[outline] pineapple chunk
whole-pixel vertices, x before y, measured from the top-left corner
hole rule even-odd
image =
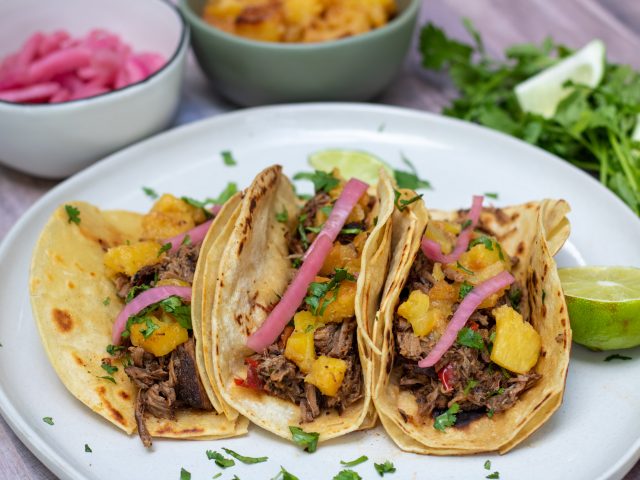
[[[457,239],[456,236],[459,231],[459,225],[456,229],[456,225],[446,222],[433,220],[428,223],[425,233],[425,237],[440,244],[442,252],[445,254],[449,254],[453,249]]]
[[[397,310],[398,315],[406,319],[412,326],[413,331],[416,336],[426,336],[432,331],[435,324],[436,319],[434,315],[429,315],[429,311],[430,299],[428,295],[418,290],[413,290],[405,302],[400,305]]]
[[[191,284],[183,280],[172,278],[168,279],[159,280],[159,281],[154,284],[158,287],[163,286],[185,286],[190,288]]]
[[[188,331],[175,321],[160,321],[157,317],[151,316],[149,318],[158,328],[151,333],[146,339],[143,332],[149,328],[146,322],[139,323],[131,325],[130,330],[130,335],[131,343],[158,357],[165,355],[173,351],[179,345],[188,340]]]
[[[497,364],[512,372],[523,374],[529,371],[537,362],[541,348],[541,339],[539,334],[532,325],[524,321],[521,315],[509,306],[504,305],[493,310],[492,313],[496,320],[496,334],[490,359]]]
[[[444,273],[442,269],[442,264],[437,262],[435,262],[433,268],[432,274],[437,283],[438,282],[444,281],[445,278]]]
[[[431,301],[452,304],[458,301],[459,293],[459,289],[456,287],[443,280],[435,283],[429,291],[429,297]]]
[[[294,316],[294,324],[296,332],[306,332],[310,331],[316,327],[317,319],[311,312],[304,310],[297,312]]]
[[[294,331],[288,338],[284,353],[285,357],[295,363],[303,373],[309,373],[316,358],[314,342],[314,335],[313,331],[304,332],[306,331]]]
[[[305,377],[305,381],[314,385],[325,395],[332,396],[336,395],[343,381],[347,367],[345,360],[324,356],[320,356],[313,362],[309,374]]]
[[[166,239],[185,232],[193,228],[198,224],[204,222],[206,219],[203,209],[195,207],[172,195],[168,194],[164,194],[156,202],[149,213],[144,216],[142,220],[143,232],[143,238],[148,239]]]
[[[337,241],[332,247],[329,252],[320,271],[320,275],[329,275],[334,273],[336,268],[344,268],[349,264],[350,267],[354,262],[359,267],[359,256],[353,244],[343,245]],[[347,270],[352,273],[349,267]]]
[[[355,315],[355,299],[357,287],[356,282],[349,281],[345,280],[340,283],[336,299],[327,305],[322,315],[318,317],[321,322],[340,322]],[[322,302],[332,299],[336,291],[332,291],[323,297]]]
[[[158,243],[150,241],[146,241],[128,245],[122,245],[110,248],[105,254],[103,260],[104,264],[112,271],[118,273],[122,273],[128,276],[132,276],[144,266],[154,264],[159,261],[158,255],[161,247]]]
[[[472,271],[476,275],[483,270],[495,263],[499,263],[502,265],[502,269],[510,270],[510,265],[507,261],[507,257],[503,252],[501,261],[500,255],[501,251],[497,248],[497,241],[493,240],[491,250],[481,243],[475,245],[470,249],[462,254],[459,258],[459,263],[466,269]],[[467,273],[463,269],[457,268],[463,273]]]

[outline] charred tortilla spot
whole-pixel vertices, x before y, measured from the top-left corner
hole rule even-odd
[[[74,360],[78,365],[83,367],[86,365],[84,361],[74,353],[72,351],[72,356]]]
[[[517,253],[518,255],[522,255],[523,254],[525,249],[525,245],[524,241],[522,241],[518,244],[517,249]]]
[[[545,317],[546,317],[547,312],[546,305],[543,304],[541,309],[542,313],[542,316]]]
[[[175,426],[171,424],[166,424],[156,431],[157,435],[169,434],[169,433],[178,435],[199,434],[204,433],[204,429],[200,427],[196,427],[188,428],[183,429],[175,428]]]
[[[511,216],[511,220],[514,221],[518,219],[520,215],[519,212],[514,212]]]
[[[53,257],[54,260],[61,264],[64,264],[64,260],[63,259],[60,255],[56,253]]]
[[[398,411],[404,422],[405,423],[407,423],[409,417],[402,409],[398,409]]]
[[[52,312],[54,322],[55,322],[58,328],[61,332],[66,333],[70,331],[73,327],[73,321],[71,316],[69,312],[55,308],[54,308]]]
[[[547,275],[548,271],[548,266],[545,262],[543,269],[543,277]]]
[[[242,325],[242,315],[238,313],[238,314],[235,315],[234,319],[238,325]]]
[[[118,394],[119,396],[125,400],[129,400],[131,398],[129,394],[127,392],[123,391],[119,391]]]
[[[71,281],[68,281],[67,284],[68,288],[73,289],[75,288],[75,284]]]
[[[503,225],[507,224],[510,220],[509,216],[501,209],[496,207],[495,212],[495,217],[498,224]]]
[[[247,237],[245,237],[241,239],[238,246],[238,254],[239,256],[242,252],[244,246],[244,242],[246,238]]]
[[[94,272],[90,272],[90,276],[95,277],[96,275],[96,273]]]
[[[564,317],[562,318],[561,319],[561,324],[563,327],[566,326],[566,321]]]
[[[561,305],[559,311],[559,313],[563,313],[564,311],[564,305]]]

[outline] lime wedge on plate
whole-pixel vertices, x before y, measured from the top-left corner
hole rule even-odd
[[[628,267],[577,267],[558,269],[568,308],[574,341],[595,350],[606,350],[628,348],[640,345],[640,268]]]
[[[597,86],[603,77],[605,60],[605,46],[601,40],[593,40],[584,47],[568,57],[519,84],[515,88],[515,93],[523,111],[538,114],[548,119],[554,114],[558,104],[571,93],[571,89],[562,86],[568,80],[591,87]]]
[[[331,172],[334,168],[338,168],[342,177],[348,179],[354,177],[371,185],[377,185],[380,168],[384,168],[393,178],[393,171],[389,165],[375,155],[367,152],[355,150],[333,149],[329,149],[316,152],[310,155],[308,159],[309,164],[315,169],[320,171]]]

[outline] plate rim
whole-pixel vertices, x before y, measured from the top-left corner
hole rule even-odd
[[[541,154],[571,175],[581,175],[589,180],[593,188],[599,189],[607,194],[627,216],[632,222],[640,222],[640,220],[622,200],[589,174],[566,161],[540,148],[498,131],[473,123],[417,109],[391,105],[348,102],[317,102],[307,103],[272,105],[240,109],[212,116],[172,128],[128,146],[107,156],[83,170],[65,179],[46,193],[25,211],[0,243],[0,266],[8,254],[9,246],[14,243],[19,234],[58,192],[82,183],[106,169],[114,168],[120,162],[126,161],[127,157],[155,142],[168,141],[201,129],[214,128],[216,124],[231,121],[237,117],[250,117],[257,112],[272,112],[289,115],[295,115],[300,111],[321,111],[332,112],[348,110],[421,119],[455,129],[469,130],[485,136],[490,141],[492,137],[497,141],[518,148]],[[81,479],[85,478],[81,472],[75,468],[71,462],[56,451],[24,420],[6,394],[3,385],[0,383],[0,413],[13,432],[20,440],[52,473],[61,478]],[[623,455],[598,478],[603,479],[623,478],[640,459],[640,435]]]

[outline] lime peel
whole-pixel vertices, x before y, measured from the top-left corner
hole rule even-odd
[[[388,164],[378,157],[368,152],[358,150],[336,149],[329,149],[312,153],[308,158],[308,162],[312,168],[322,171],[331,172],[335,167],[339,170],[342,177],[348,179],[353,177],[363,181],[371,185],[377,185],[381,167],[386,170],[393,177],[393,171]]]

